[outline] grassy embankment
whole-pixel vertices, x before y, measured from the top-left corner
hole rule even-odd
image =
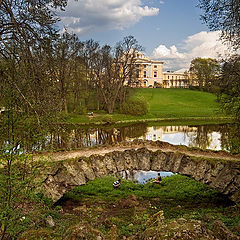
[[[216,100],[216,96],[213,94],[205,92],[189,90],[190,89],[137,89],[133,97],[142,97],[146,99],[149,107],[149,111],[146,115],[142,116],[134,116],[115,113],[111,115],[103,112],[98,113],[94,114],[94,117],[90,117],[86,115],[77,115],[73,114],[68,117],[67,122],[72,123],[81,123],[85,124],[92,123],[104,123],[108,122],[113,123],[134,122],[141,121],[171,121],[180,120],[180,122],[186,120],[192,120],[208,122],[215,122],[224,121],[223,119],[227,117],[227,116],[220,112],[219,105]]]
[[[134,239],[146,229],[146,222],[156,213],[163,210],[165,218],[167,222],[181,218],[188,220],[193,219],[203,221],[210,229],[212,223],[216,220],[220,220],[232,231],[239,235],[238,228],[240,225],[240,210],[239,206],[233,205],[223,196],[216,191],[202,184],[187,177],[179,175],[175,175],[163,179],[162,185],[156,185],[150,182],[144,185],[140,184],[136,184],[131,181],[123,180],[122,186],[118,189],[113,189],[112,184],[115,179],[110,176],[92,181],[83,186],[78,187],[66,194],[61,204],[50,211],[42,212],[42,216],[51,215],[55,221],[56,225],[54,229],[43,225],[36,224],[29,232],[25,232],[26,236],[32,235],[29,239],[37,239],[44,231],[46,239],[60,239],[67,233],[71,227],[88,222],[92,228],[102,232],[106,236],[111,235],[112,226],[116,226],[118,235],[120,240],[124,236],[137,236]],[[135,195],[135,200],[132,205],[131,201],[124,205],[124,199],[126,199],[131,195]]]

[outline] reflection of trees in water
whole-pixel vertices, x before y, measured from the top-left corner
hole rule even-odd
[[[127,138],[138,138],[145,135],[147,131],[147,124],[143,123],[141,124],[133,124],[135,125],[126,126],[121,128],[122,136],[122,140],[125,140]]]
[[[0,137],[0,148],[3,149],[10,147],[20,151],[21,152],[31,152],[36,150],[39,149],[39,143],[40,145],[43,138],[43,135],[48,131],[42,127],[41,126],[32,124],[30,120],[29,119],[29,122],[25,121],[23,125],[22,122],[17,119],[13,121],[20,122],[17,124],[14,122],[15,125],[10,126],[6,124],[4,119],[2,117],[0,120],[0,130],[1,128]],[[22,118],[23,122],[25,119]]]
[[[231,152],[235,153],[240,152],[240,125],[238,124],[223,124],[221,125],[210,125],[196,126],[196,131],[188,133],[188,132],[184,133],[189,137],[189,146],[198,147],[202,148],[203,149],[209,148],[213,142],[213,133],[215,132],[219,133],[220,137],[219,141],[221,145],[221,149],[228,150]]]
[[[188,132],[186,133],[189,138],[189,146],[194,147],[198,147],[204,149],[208,148],[211,145],[212,141],[211,133],[216,130],[211,128],[213,127],[206,125],[204,126],[196,126],[196,130],[190,134]]]
[[[240,153],[240,123],[235,124],[227,125],[224,127],[226,128],[225,132],[222,133],[221,138],[222,143],[224,147],[232,153]]]
[[[45,139],[41,144],[41,149],[70,149],[75,148],[88,147],[98,145],[110,144],[122,141],[129,137],[137,138],[137,137],[141,136],[145,133],[147,128],[145,124],[136,124],[138,125],[133,125],[122,127],[113,127],[91,128],[83,128],[79,127],[75,128],[67,126],[62,125],[52,129]]]
[[[41,133],[39,131],[39,137],[31,138],[33,129],[26,129],[22,130],[21,128],[15,131],[16,135],[16,139],[21,139],[21,146],[28,151],[36,150],[61,149],[70,149],[86,147],[97,145],[111,144],[129,139],[139,138],[146,135],[147,131],[147,124],[135,124],[130,126],[116,127],[112,126],[106,127],[91,128],[70,126],[66,125],[55,125],[51,127],[51,129],[46,130],[42,129],[43,132],[47,132],[44,138],[40,137]],[[225,149],[235,153],[240,153],[240,124],[224,124],[222,125],[210,125],[185,127],[181,126],[166,127],[162,127],[166,132],[170,132],[174,131],[179,132],[184,132],[184,137],[189,138],[189,146],[199,147],[203,149],[209,148],[211,145],[213,140],[212,136],[213,132],[219,133],[220,137],[219,141],[221,145],[221,149]],[[7,139],[2,128],[0,139],[0,144],[2,147],[6,143]],[[161,127],[156,127],[157,129]]]

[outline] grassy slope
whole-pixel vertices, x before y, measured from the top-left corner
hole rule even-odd
[[[93,118],[89,118],[86,114],[85,116],[73,115],[67,119],[68,122],[75,123],[92,123],[117,122],[144,120],[154,120],[158,119],[160,120],[181,119],[196,118],[197,121],[199,117],[208,119],[213,118],[218,119],[225,116],[219,112],[219,106],[216,101],[216,97],[214,94],[186,89],[136,89],[136,94],[132,97],[144,97],[147,101],[149,105],[149,111],[147,115],[141,116],[133,116],[121,114],[116,113],[112,115],[102,113],[100,114],[96,114]]]
[[[219,113],[218,104],[216,101],[216,96],[210,93],[190,90],[186,89],[137,89],[137,95],[142,96],[146,98],[149,104],[149,113],[156,117],[168,118],[175,117],[179,118],[190,117],[207,117],[224,116]]]

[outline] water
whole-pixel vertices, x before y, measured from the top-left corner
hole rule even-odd
[[[239,134],[239,125],[223,124],[207,125],[193,126],[195,125],[187,126],[165,126],[155,125],[153,126],[145,124],[135,124],[130,126],[118,127],[111,126],[109,127],[89,128],[62,126],[58,126],[57,131],[53,130],[47,135],[43,141],[39,142],[38,149],[42,150],[57,149],[73,149],[115,143],[123,141],[132,141],[136,139],[150,140],[155,141],[160,140],[175,145],[183,145],[191,147],[198,147],[204,150],[206,149],[219,150],[228,150],[230,151],[234,148],[238,148],[240,140],[239,136],[234,136]]]
[[[176,145],[183,145],[191,147],[197,147],[204,150],[208,149],[217,150],[226,150],[235,153],[240,153],[240,125],[234,124],[222,124],[202,125],[162,126],[156,123],[154,125],[142,124],[135,124],[119,127],[114,126],[102,127],[85,127],[70,125],[53,125],[51,129],[50,128],[42,139],[34,138],[34,143],[30,143],[30,137],[20,131],[16,139],[24,139],[21,143],[21,149],[28,151],[37,151],[42,150],[46,151],[51,150],[65,150],[78,149],[88,147],[98,146],[122,142],[123,141],[132,141],[135,139],[149,140],[156,141],[158,140],[170,143]],[[2,133],[0,137],[0,145],[4,147],[7,143],[6,134]]]
[[[129,180],[133,180],[140,184],[144,184],[150,180],[151,179],[155,179],[157,176],[159,172],[162,178],[167,177],[172,175],[175,174],[171,172],[167,172],[149,171],[124,171],[118,174],[125,179]]]

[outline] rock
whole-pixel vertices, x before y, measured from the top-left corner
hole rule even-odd
[[[169,222],[165,220],[164,216],[163,211],[159,211],[159,212],[152,216],[147,222],[147,227],[145,231],[141,234],[140,239],[143,240],[150,240],[148,239],[155,240],[163,239],[166,240],[199,240],[197,239],[206,240],[217,240],[214,236],[211,231],[208,230],[206,226],[199,221],[193,220],[187,220],[183,218],[182,218],[175,220]]]
[[[78,207],[73,209],[73,211],[77,211],[86,213],[87,211],[88,210],[86,205],[82,205],[84,206],[80,206]]]
[[[62,239],[67,240],[97,240],[106,240],[105,236],[99,230],[92,228],[89,224],[85,222],[86,223],[82,222],[84,223],[80,223],[72,227],[67,230],[67,235]]]
[[[227,229],[225,225],[220,221],[219,220],[215,221],[212,225],[212,230],[215,236],[220,240],[240,240],[240,237],[239,237],[235,235]]]
[[[52,216],[49,215],[46,220],[46,223],[51,227],[55,227],[56,224],[55,223],[52,217]]]
[[[207,226],[200,221],[194,220],[189,220],[182,218],[175,220],[169,222],[164,219],[163,211],[159,211],[159,212],[152,216],[147,222],[147,227],[145,231],[141,234],[140,239],[143,240],[150,240],[148,239],[155,240],[161,239],[170,240],[199,240],[197,239],[206,240],[240,240],[240,238],[229,231],[221,221],[215,221],[212,226],[212,231],[207,228]]]

